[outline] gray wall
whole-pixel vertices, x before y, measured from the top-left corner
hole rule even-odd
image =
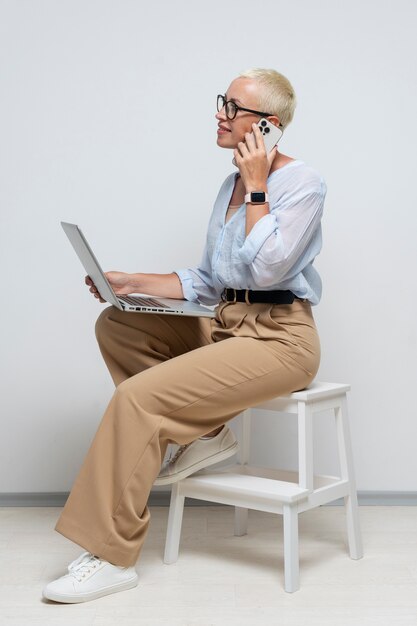
[[[415,34],[416,4],[410,0],[337,2],[324,0],[284,2],[269,0],[257,4],[246,0],[143,3],[125,0],[1,0],[0,7],[1,266],[2,278],[0,492],[50,492],[69,491],[112,392],[112,383],[99,354],[92,330],[101,307],[83,285],[84,272],[60,228],[59,220],[79,222],[106,270],[165,272],[199,261],[211,208],[221,182],[233,170],[231,153],[216,147],[215,95],[225,91],[237,73],[249,67],[274,67],[288,76],[296,89],[299,103],[293,123],[286,132],[280,149],[314,166],[326,178],[328,194],[323,225],[325,246],[316,263],[325,284],[322,302],[314,310],[322,341],[322,362],[318,379],[351,383],[350,409],[358,488],[362,490],[417,491],[416,412],[412,397],[416,381],[416,250],[415,163],[416,127]],[[254,462],[293,466],[295,462],[295,423],[259,414],[254,429]],[[325,444],[333,446],[329,415],[323,413],[316,439],[319,469],[332,469],[337,460]]]

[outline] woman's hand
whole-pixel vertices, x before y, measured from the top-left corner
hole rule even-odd
[[[119,295],[124,295],[134,292],[134,287],[130,280],[131,276],[128,273],[113,271],[109,272],[106,272],[105,275],[115,293]],[[86,275],[85,280],[85,284],[90,287],[89,291],[102,303],[106,302],[99,293],[97,288],[90,277]]]
[[[113,271],[104,273],[114,291],[118,295],[125,295],[133,293],[143,293],[147,295],[152,295],[164,298],[181,299],[185,299],[180,279],[178,275],[174,272],[168,274],[130,273],[117,272]],[[90,288],[90,292],[101,302],[105,302],[91,278],[86,275],[85,282]]]
[[[254,122],[252,125],[254,136],[249,133],[245,133],[245,142],[239,142],[237,147],[234,151],[234,155],[246,192],[267,190],[266,184],[270,169],[277,153],[275,147],[268,155],[266,152],[263,137],[258,126]]]

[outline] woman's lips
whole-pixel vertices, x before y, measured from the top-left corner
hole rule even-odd
[[[218,129],[217,133],[220,134],[224,134],[232,131],[230,131],[230,130],[219,126]]]

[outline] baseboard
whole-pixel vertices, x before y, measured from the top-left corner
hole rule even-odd
[[[68,497],[68,492],[37,492],[29,493],[22,492],[18,493],[0,493],[0,507],[63,507]],[[417,492],[405,491],[358,491],[358,504],[364,506],[417,506]],[[157,491],[151,493],[148,502],[149,506],[169,506],[170,500],[170,490],[165,491]],[[190,498],[186,498],[185,502],[186,506],[227,506],[202,500],[198,500]],[[344,504],[342,498],[323,506],[336,506]]]

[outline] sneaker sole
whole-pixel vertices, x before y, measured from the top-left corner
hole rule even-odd
[[[52,591],[44,591],[43,596],[44,598],[58,602],[65,603],[75,603],[84,602],[100,598],[100,597],[121,591],[127,590],[136,587],[138,584],[138,576],[135,578],[107,587],[102,588],[96,591],[71,595],[60,594]]]
[[[206,458],[195,464],[186,468],[175,474],[164,477],[158,478],[154,481],[154,485],[164,485],[173,483],[183,479],[199,470],[226,459],[236,453],[238,447],[238,443],[237,441],[228,448],[211,456]]]

